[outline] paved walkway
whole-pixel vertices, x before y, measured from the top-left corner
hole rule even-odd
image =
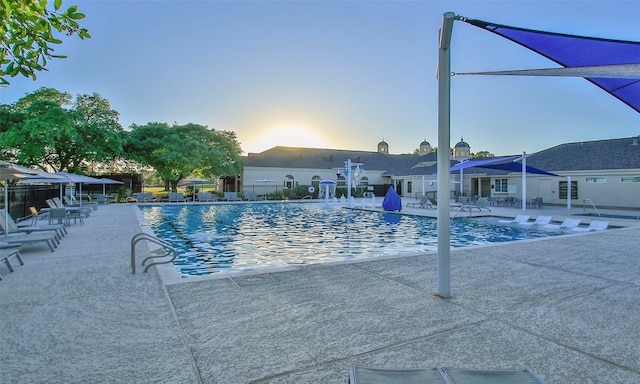
[[[287,271],[164,284],[154,266],[149,273],[130,273],[130,238],[141,230],[134,204],[103,206],[81,225],[73,225],[54,254],[39,245],[24,247],[25,264],[10,274],[4,265],[0,269],[4,280],[0,282],[0,382],[16,383],[346,383],[350,364],[386,367],[459,367],[483,369],[529,368],[550,383],[640,383],[640,266],[639,255],[640,221],[610,220],[614,224],[623,223],[631,228],[456,250],[452,251],[452,299],[435,298],[436,260],[435,253],[346,264],[314,265]],[[567,209],[530,210],[533,218],[539,213],[561,218]],[[519,210],[493,209],[493,214],[514,216]],[[138,245],[139,258],[149,255],[147,245]]]

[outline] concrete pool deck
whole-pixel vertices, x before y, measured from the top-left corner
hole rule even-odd
[[[484,369],[529,368],[550,383],[640,383],[640,220],[604,219],[627,228],[606,231],[451,250],[451,299],[436,298],[436,254],[326,265],[305,266],[286,271],[210,279],[184,279],[182,283],[164,284],[154,266],[149,273],[130,273],[130,239],[142,230],[135,205],[118,204],[100,207],[82,224],[73,225],[54,253],[39,244],[23,246],[24,266],[17,265],[11,274],[3,264],[0,268],[0,375],[2,382],[175,383],[347,383],[350,364],[400,368],[439,366]],[[566,208],[528,209],[533,219],[539,214],[551,215],[558,221],[568,214]],[[492,214],[513,217],[521,210],[492,207]],[[137,248],[139,261],[151,252],[142,243]],[[583,208],[574,208],[571,213],[581,213]],[[596,218],[584,217],[583,223]]]

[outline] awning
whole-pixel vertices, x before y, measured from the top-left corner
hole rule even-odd
[[[518,71],[504,71],[482,74],[506,75],[551,76],[564,76],[583,77],[640,113],[640,42],[599,38],[540,31],[509,26],[473,19],[460,18],[461,20],[504,37],[541,55],[568,69],[573,67],[573,71],[554,68],[546,70],[529,70],[529,73]]]
[[[453,172],[468,168],[476,167],[480,168],[495,169],[513,172],[522,172],[522,163],[513,161],[520,158],[523,156],[512,156],[510,157],[492,158],[488,159],[470,160],[460,163],[455,166],[450,168],[450,172]],[[560,176],[555,174],[529,166],[526,166],[526,173],[554,176]]]

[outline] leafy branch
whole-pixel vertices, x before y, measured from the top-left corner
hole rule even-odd
[[[90,38],[87,28],[81,28],[78,21],[86,17],[83,13],[78,12],[78,6],[72,5],[62,12],[62,0],[54,0],[53,10],[47,9],[48,0],[0,0],[0,32],[1,36],[0,45],[0,86],[10,85],[7,78],[20,75],[36,80],[36,72],[46,70],[47,61],[54,58],[66,58],[66,56],[54,54],[54,46],[63,42],[57,37],[57,33],[69,36],[76,35],[81,39]]]

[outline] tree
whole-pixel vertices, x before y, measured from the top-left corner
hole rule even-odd
[[[80,39],[91,38],[88,30],[79,26],[77,20],[83,19],[85,15],[77,11],[78,7],[74,5],[69,7],[65,11],[61,11],[62,5],[62,0],[54,0],[53,10],[47,9],[48,0],[0,0],[0,7],[0,68],[0,86],[9,84],[7,77],[13,77],[20,75],[36,80],[36,72],[46,70],[47,60],[54,58],[66,58],[62,55],[55,55],[53,46],[63,42],[55,36],[54,30],[61,34],[69,36],[76,34]]]
[[[118,121],[118,113],[110,108],[109,102],[97,94],[77,96],[75,103],[71,103],[71,95],[49,88],[43,88],[25,96],[12,106],[3,106],[0,116],[0,154],[4,159],[28,166],[36,165],[43,169],[77,172],[86,167],[89,162],[108,161],[120,156],[122,152],[123,130]]]
[[[470,156],[473,158],[491,158],[496,156],[494,154],[489,152],[490,151],[480,151]]]
[[[125,145],[125,151],[131,159],[153,167],[164,181],[169,183],[172,191],[176,191],[178,182],[188,176],[198,176],[208,178],[236,175],[242,171],[241,149],[234,132],[218,131],[196,124],[191,124],[170,126],[165,123],[149,123],[143,126],[133,126]]]

